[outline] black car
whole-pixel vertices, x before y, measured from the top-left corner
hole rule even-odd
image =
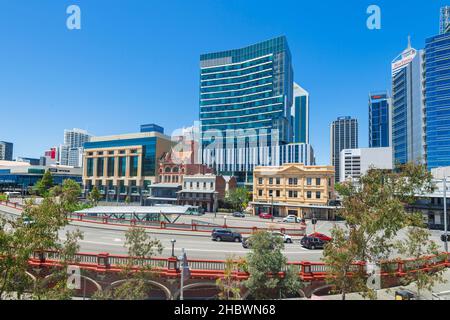
[[[323,249],[325,245],[327,242],[321,239],[316,237],[304,236],[301,240],[300,242],[303,247],[314,250],[315,249]]]
[[[242,212],[235,212],[231,215],[234,217],[243,217],[241,218],[245,217],[245,214]]]
[[[234,232],[228,229],[214,229],[212,232],[211,237],[212,235],[212,240],[217,241],[228,241],[241,242],[242,240],[242,235],[239,233]]]

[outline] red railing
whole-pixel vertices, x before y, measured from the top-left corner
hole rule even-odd
[[[110,272],[121,272],[126,264],[132,263],[131,270],[136,271],[140,270],[144,267],[151,267],[151,270],[158,273],[163,276],[178,277],[180,271],[178,267],[178,262],[176,257],[163,258],[157,257],[141,259],[137,258],[131,258],[125,255],[111,255],[107,253],[78,253],[70,264],[77,265],[81,268],[95,271]],[[425,257],[418,259],[410,259],[390,261],[385,261],[381,263],[381,276],[393,276],[400,277],[404,276],[408,273],[413,273],[419,271],[431,271],[437,268],[450,267],[450,253],[442,253],[441,255]],[[192,278],[210,278],[215,279],[223,276],[226,262],[225,260],[189,259],[188,263],[191,271]],[[323,280],[327,277],[329,270],[328,265],[322,262],[314,262],[302,261],[300,262],[289,262],[288,267],[293,268],[298,274],[303,281],[308,281]],[[29,259],[30,266],[53,267],[61,266],[61,258],[59,253],[55,251],[47,251],[36,253]],[[240,279],[246,279],[248,275],[243,266],[237,262],[233,272],[233,276]],[[365,271],[366,266],[364,262],[354,262],[352,272],[361,271]],[[413,267],[404,267],[409,263],[414,262]]]
[[[19,210],[23,210],[23,205],[16,202],[6,201],[0,200],[0,205],[2,205]]]
[[[220,228],[225,227],[236,232],[244,234],[251,234],[257,231],[278,231],[294,237],[299,237],[304,236],[306,227],[302,226],[297,229],[280,227],[264,227],[264,228],[253,226],[255,227],[232,226],[224,225],[220,226],[194,223],[171,223],[163,221],[142,221],[135,219],[123,219],[100,216],[94,216],[77,213],[70,213],[68,216],[68,220],[73,221],[119,226],[130,225],[132,226],[139,225],[149,229],[158,229],[182,231],[190,231],[211,233],[214,228]]]

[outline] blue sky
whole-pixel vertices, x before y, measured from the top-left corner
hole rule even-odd
[[[404,1],[394,0],[381,1],[347,0],[336,1],[196,0],[187,1],[51,0],[30,1],[20,0],[0,0],[0,140],[14,142],[14,156],[40,156],[45,149],[63,142],[63,129],[76,127],[86,129],[96,135],[137,132],[140,124],[153,122],[163,126],[168,134],[178,127],[191,125],[198,117],[199,54],[241,47],[281,35],[286,35],[293,56],[294,80],[310,92],[310,137],[319,164],[329,164],[329,124],[338,116],[349,115],[358,118],[360,132],[359,143],[362,148],[368,146],[368,118],[367,101],[369,91],[390,89],[390,61],[406,47],[408,33],[412,38],[412,45],[417,49],[423,48],[427,37],[437,34],[439,29],[439,8],[447,3],[443,1],[415,0]],[[69,31],[66,27],[66,8],[72,4],[80,5],[82,15],[82,30]],[[366,25],[366,9],[371,3],[381,7],[381,30],[367,30]]]

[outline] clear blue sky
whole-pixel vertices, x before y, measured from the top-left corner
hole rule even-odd
[[[368,113],[367,100],[369,91],[390,89],[390,61],[406,47],[408,34],[411,34],[413,47],[419,49],[424,47],[425,38],[439,33],[439,8],[447,3],[443,1],[353,0],[329,1],[201,0],[183,1],[45,0],[36,1],[16,0],[0,0],[0,140],[14,142],[14,156],[40,156],[45,149],[63,142],[63,129],[76,127],[86,129],[96,135],[137,132],[140,124],[153,122],[164,126],[167,134],[180,127],[191,125],[198,117],[199,57],[201,53],[237,48],[280,35],[286,35],[292,52],[295,80],[310,92],[310,136],[319,164],[327,164],[329,160],[329,123],[338,116],[349,115],[358,118],[360,129],[359,143],[362,148],[368,145]],[[70,32],[66,27],[66,8],[72,4],[80,5],[82,13],[82,30]],[[381,6],[382,29],[371,31],[366,28],[366,9],[371,3]]]

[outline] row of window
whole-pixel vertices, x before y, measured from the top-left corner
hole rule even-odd
[[[308,199],[313,199],[313,194],[315,194],[315,199],[321,199],[321,193],[320,191],[314,192],[310,191],[306,191],[305,194],[306,194],[305,198]],[[300,192],[294,190],[291,190],[287,191],[286,196],[289,198],[298,198],[300,194]],[[280,190],[268,190],[268,196],[278,198],[282,196]],[[258,196],[261,197],[263,196],[263,190],[259,188],[258,192]]]
[[[310,186],[313,185],[313,181],[314,181],[316,186],[320,186],[321,184],[321,178],[315,178],[307,177],[306,180],[306,185]],[[269,185],[275,184],[277,185],[281,185],[281,178],[279,177],[269,177],[271,178],[266,178],[268,182]],[[298,180],[300,179],[296,178],[288,178],[288,184],[291,185],[299,185]],[[260,177],[258,179],[258,184],[262,185],[264,182],[264,178]],[[330,185],[330,179],[328,182],[329,182]]]
[[[189,186],[190,187],[188,188],[193,189],[194,185],[194,182],[190,181],[189,184],[186,180],[184,183],[184,189],[187,189],[188,184]],[[200,187],[201,183],[198,181],[196,182],[195,183],[196,189],[200,189]],[[209,189],[213,190],[214,188],[214,182],[210,182],[209,185]],[[203,189],[206,189],[207,187],[207,182],[203,182],[202,185]]]
[[[121,154],[125,154],[126,152],[126,150],[120,150],[117,152],[116,153],[113,149],[112,151],[97,151],[96,154],[99,155],[108,155]],[[137,154],[138,150],[132,149],[134,150],[130,150],[130,153],[133,154]],[[94,152],[87,152],[88,156],[93,156],[94,154]]]
[[[115,175],[115,171],[116,159],[112,157],[108,158],[87,158],[86,165],[87,165],[87,169],[86,173],[88,177],[94,176],[94,159],[96,162],[95,171],[95,175],[99,177],[106,176],[111,177]],[[121,177],[126,176],[127,170],[127,163],[126,159],[129,158],[129,176],[134,177],[138,176],[138,156],[132,156],[128,157],[118,157],[118,176]],[[106,173],[105,170],[105,159],[107,159],[106,162]]]

